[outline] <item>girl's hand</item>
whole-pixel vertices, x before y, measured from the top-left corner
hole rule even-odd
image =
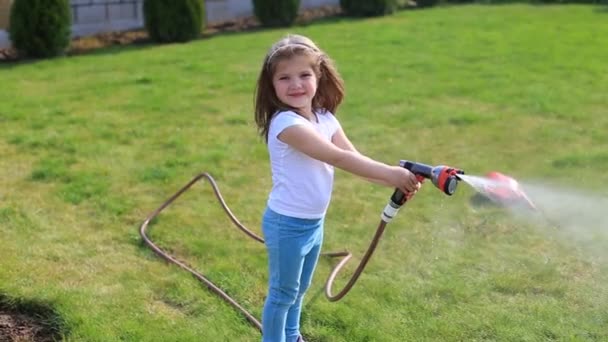
[[[415,192],[406,193],[406,197],[408,201],[409,200],[416,194],[418,190],[420,190],[422,184],[424,180],[418,180],[417,190],[413,191]]]
[[[400,190],[406,194],[413,194],[419,189],[421,185],[412,172],[402,167],[398,166],[392,166],[391,169],[391,175],[390,173],[389,183]]]

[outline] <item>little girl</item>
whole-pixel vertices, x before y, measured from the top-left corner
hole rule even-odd
[[[398,188],[407,194],[416,192],[420,185],[413,174],[405,168],[383,164],[359,153],[347,137],[335,115],[344,97],[344,84],[331,59],[308,38],[300,35],[289,35],[274,44],[266,55],[257,83],[255,105],[255,119],[260,135],[265,139],[269,152],[272,175],[272,186],[262,221],[262,229],[268,254],[269,270],[269,287],[262,315],[262,342],[292,342],[303,341],[300,331],[300,318],[303,295],[309,287],[322,245],[324,218],[329,204],[333,186],[334,166],[373,182],[393,188]]]

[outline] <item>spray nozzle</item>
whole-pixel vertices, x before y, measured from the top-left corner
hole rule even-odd
[[[443,165],[435,166],[431,166],[424,164],[405,160],[401,160],[399,165],[409,170],[417,176],[421,176],[428,179],[431,179],[432,183],[439,189],[446,194],[452,196],[455,192],[460,178],[457,176],[464,174],[463,170]]]
[[[425,164],[404,160],[400,160],[400,166],[405,168],[412,172],[421,183],[425,179],[430,179],[436,187],[446,194],[452,196],[455,192],[460,179],[459,175],[464,175],[464,171],[459,169],[442,165],[438,166],[430,166]],[[396,188],[388,204],[386,206],[381,216],[383,221],[388,223],[393,219],[403,204],[410,198],[400,190]]]

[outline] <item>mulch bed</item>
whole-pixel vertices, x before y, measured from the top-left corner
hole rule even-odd
[[[56,334],[47,326],[38,322],[36,318],[25,314],[0,310],[0,341],[15,342],[54,342],[57,338]]]
[[[90,36],[82,37],[75,37],[71,42],[66,55],[75,55],[82,54],[106,47],[150,43],[148,35],[144,29],[127,31],[102,33]],[[208,25],[203,33],[203,38],[223,33],[232,32],[242,32],[249,31],[261,28],[261,26],[255,17],[245,17],[237,19]],[[296,24],[306,24],[319,19],[342,15],[341,7],[337,6],[322,6],[317,8],[307,9],[302,11],[296,20]],[[21,59],[17,52],[11,48],[0,49],[0,62],[4,61],[13,62]]]

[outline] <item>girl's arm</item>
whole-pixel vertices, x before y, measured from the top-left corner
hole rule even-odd
[[[358,151],[346,135],[341,126],[332,137],[332,141],[335,145],[344,150],[355,152],[360,154]],[[362,177],[366,180],[377,184],[390,187],[392,185],[388,183],[381,179],[377,179],[366,177]]]
[[[381,184],[398,188],[405,193],[413,192],[418,189],[418,182],[413,174],[408,170],[398,166],[392,166],[376,161],[357,152],[352,143],[343,140],[339,142],[340,146],[324,139],[311,127],[307,125],[295,125],[287,128],[278,135],[278,139],[310,157],[324,162],[361,177],[373,180],[377,180]],[[348,149],[343,148],[345,145]],[[344,133],[341,134],[345,137]]]

